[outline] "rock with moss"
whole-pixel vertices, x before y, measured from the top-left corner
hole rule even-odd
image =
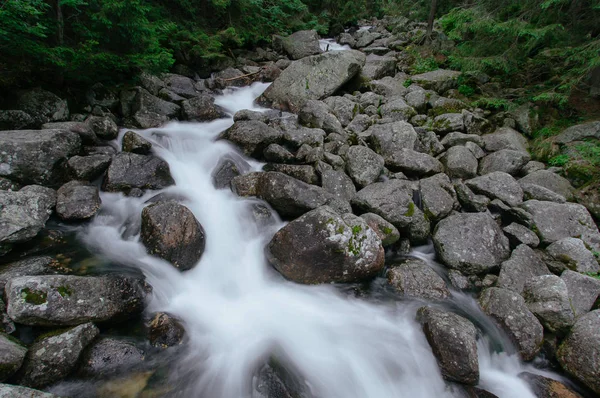
[[[17,340],[3,333],[0,333],[0,381],[4,381],[8,379],[18,371],[23,363],[27,352],[27,348]]]
[[[68,160],[67,165],[70,173],[76,180],[91,181],[101,176],[108,168],[112,160],[112,156],[104,154],[93,154],[95,155],[83,156],[73,156]]]
[[[152,148],[152,144],[142,136],[132,131],[127,131],[124,135],[122,139],[122,148],[123,152],[127,152],[136,153],[141,155],[145,155],[149,154]]]
[[[527,372],[520,373],[518,378],[525,380],[533,391],[538,397],[561,398],[582,398],[582,396],[566,384],[560,381],[540,375]]]
[[[398,293],[407,298],[411,298],[440,301],[448,298],[450,294],[445,282],[428,264],[419,259],[412,258],[398,264],[394,264],[387,273],[387,278],[389,283]]]
[[[338,282],[357,282],[372,278],[380,272],[384,265],[384,252],[381,240],[363,219],[349,213],[341,215],[326,205],[310,212],[288,224],[277,232],[267,247],[267,257],[276,269],[286,278],[300,283],[311,284]]]
[[[273,39],[273,44],[276,49],[285,51],[289,55],[291,59],[296,60],[309,56],[322,53],[319,43],[319,37],[316,31],[312,30],[305,30],[303,31],[298,31],[287,37],[275,36]]]
[[[560,195],[569,200],[573,197],[574,188],[566,178],[559,176],[559,175],[548,170],[538,170],[527,175],[519,180],[519,184],[531,184],[540,186],[550,190]]]
[[[279,142],[282,137],[282,133],[278,131],[258,120],[246,120],[237,122],[231,127],[221,134],[219,138],[227,140],[240,147],[245,154],[256,158],[261,156],[264,150],[271,144]]]
[[[84,220],[92,218],[100,208],[101,204],[98,188],[81,181],[70,181],[59,188],[57,192],[56,212],[59,217],[64,220]]]
[[[431,125],[431,129],[437,133],[442,135],[451,132],[465,132],[464,120],[463,115],[459,113],[449,113],[447,114],[443,114],[435,117]]]
[[[373,213],[366,213],[359,216],[364,219],[371,229],[379,236],[382,241],[382,246],[389,246],[397,242],[400,238],[400,233],[396,227],[378,215]]]
[[[580,317],[590,311],[593,307],[600,294],[600,279],[569,270],[565,270],[560,276],[567,286],[569,300],[576,317]]]
[[[4,291],[5,284],[12,278],[22,276],[26,276],[45,275],[59,273],[58,261],[52,256],[44,255],[42,256],[36,256],[17,261],[2,265],[0,268],[0,291]]]
[[[525,283],[522,295],[529,309],[540,321],[548,332],[561,334],[566,332],[573,325],[575,318],[574,312],[570,302],[567,286],[563,279],[555,275],[542,275],[529,278]]]
[[[344,133],[342,125],[326,103],[322,101],[314,100],[308,100],[300,111],[298,116],[298,120],[301,125],[312,128],[316,128],[324,130],[327,133]]]
[[[584,242],[578,238],[568,237],[553,243],[547,247],[547,253],[554,258],[555,261],[563,263],[565,268],[578,272],[595,274],[600,272],[600,265],[597,258],[594,255],[586,246]]]
[[[458,78],[461,73],[456,71],[440,69],[433,71],[411,76],[411,80],[426,89],[430,89],[435,91],[441,93],[458,86]]]

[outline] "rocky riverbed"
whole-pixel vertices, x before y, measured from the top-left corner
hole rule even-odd
[[[380,22],[374,26],[340,36],[335,51],[324,51],[314,31],[297,32],[288,37],[275,37],[270,49],[259,49],[239,58],[237,67],[218,72],[208,80],[178,75],[140,76],[140,85],[116,92],[96,84],[88,91],[85,113],[71,113],[67,101],[43,89],[27,90],[14,99],[14,109],[0,110],[0,262],[2,347],[0,397],[102,396],[117,397],[196,396],[170,379],[168,366],[192,345],[186,337],[186,322],[173,314],[152,311],[153,287],[138,268],[110,260],[110,248],[98,249],[83,231],[103,214],[103,193],[112,193],[111,198],[138,198],[143,210],[120,231],[123,238],[142,242],[147,252],[178,273],[201,267],[210,236],[186,198],[171,189],[180,179],[163,155],[170,142],[161,140],[161,126],[174,121],[223,123],[216,140],[233,144],[241,154],[222,156],[211,173],[213,186],[252,200],[252,222],[271,232],[263,250],[269,263],[285,280],[305,285],[332,284],[359,297],[381,289],[388,302],[411,303],[412,315],[434,357],[449,396],[495,397],[480,384],[481,338],[492,328],[506,338],[520,360],[552,373],[524,373],[520,376],[537,397],[575,397],[600,395],[600,279],[600,244],[598,193],[576,190],[557,168],[532,160],[528,143],[535,121],[526,107],[513,112],[492,113],[470,107],[456,91],[460,72],[441,70],[411,76],[404,72],[410,64],[403,49],[419,38],[423,26],[406,21]],[[258,357],[256,390],[264,397],[314,396],[300,386],[303,378],[276,361]],[[227,106],[214,100],[221,93],[257,82],[272,83],[256,101],[271,110],[238,110],[230,123]],[[556,138],[561,144],[598,138],[600,121],[569,128]],[[486,328],[452,304],[459,293],[475,298],[491,327]],[[432,241],[439,269],[410,251]],[[433,46],[453,45],[439,34]]]

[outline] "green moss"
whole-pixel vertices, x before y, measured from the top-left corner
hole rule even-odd
[[[42,291],[34,290],[27,288],[21,289],[21,296],[26,302],[30,304],[39,305],[43,304],[47,302],[47,293]]]
[[[393,229],[389,227],[383,227],[382,229],[383,233],[388,234],[389,234],[393,233]]]
[[[357,226],[353,226],[352,229],[353,235],[357,235],[362,231],[362,227],[359,225],[355,225]]]
[[[73,292],[68,286],[61,286],[56,289],[63,298],[66,297],[70,296],[74,293]]]
[[[408,208],[404,216],[408,217],[412,217],[414,215],[415,211],[415,206],[413,202],[411,202],[408,204]]]
[[[406,79],[403,84],[403,86],[407,88],[411,85],[413,84],[413,80],[411,79]]]
[[[337,230],[336,232],[340,234],[343,234],[345,230],[344,226],[342,225],[340,225]]]

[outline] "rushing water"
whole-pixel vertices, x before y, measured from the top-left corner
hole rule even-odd
[[[349,50],[351,49],[349,45],[342,45],[338,43],[333,39],[321,39],[320,41],[319,39],[319,44],[322,51],[340,51]]]
[[[157,193],[149,193],[141,198],[130,198],[120,194],[102,193],[102,211],[82,235],[83,242],[114,263],[139,267],[154,288],[150,309],[172,313],[184,321],[189,341],[172,374],[181,396],[214,398],[257,397],[252,387],[257,368],[274,356],[300,376],[313,396],[327,398],[451,397],[420,327],[414,320],[416,310],[422,303],[392,299],[382,300],[367,296],[360,298],[342,292],[332,285],[306,286],[286,281],[266,263],[263,248],[282,223],[277,221],[270,227],[259,227],[252,217],[251,200],[238,198],[228,190],[215,190],[210,174],[221,157],[239,152],[227,142],[215,140],[219,133],[234,123],[230,117],[206,123],[171,123],[162,128],[138,132],[153,143],[154,152],[168,162],[177,185],[162,192],[177,194],[202,224],[206,233],[206,249],[199,264],[190,271],[180,272],[162,260],[149,256],[139,241],[139,221],[144,202]],[[473,320],[489,336],[479,340],[480,386],[502,397],[534,397],[517,375],[532,366],[522,364],[502,336],[479,310],[473,299],[457,292],[449,304]],[[252,102],[267,86],[262,83],[230,91],[215,100],[232,115],[240,109],[260,110]],[[431,249],[414,252],[434,266]],[[502,353],[492,353],[490,341],[504,348]]]

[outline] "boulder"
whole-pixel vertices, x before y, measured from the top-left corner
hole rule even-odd
[[[140,135],[132,131],[128,131],[123,135],[122,142],[122,152],[129,152],[138,154],[145,155],[149,154],[152,148],[152,144],[147,140]]]
[[[169,73],[163,76],[164,87],[177,95],[187,98],[197,97],[201,93],[197,86],[196,82],[192,79],[188,77],[176,74]]]
[[[320,179],[314,167],[310,165],[300,165],[278,164],[269,163],[263,167],[263,171],[270,171],[279,172],[290,176],[306,183],[314,185],[320,185]]]
[[[533,200],[548,201],[560,203],[565,203],[567,198],[557,193],[539,185],[532,184],[519,182],[524,193],[524,200]]]
[[[395,153],[402,149],[415,149],[415,145],[417,141],[418,136],[412,125],[404,121],[398,121],[398,122],[382,124],[376,124],[367,129],[365,135],[369,137],[369,141],[373,150],[383,157],[386,162],[392,161]]]
[[[416,315],[440,368],[442,375],[446,380],[455,381],[460,383],[474,385],[479,382],[479,368],[477,344],[477,330],[470,321],[456,314],[431,307],[421,307]]]
[[[597,394],[600,394],[600,362],[596,359],[600,357],[600,322],[600,310],[595,310],[580,317],[572,328],[569,334],[559,348],[557,355],[558,361],[564,370],[576,378]]]
[[[485,149],[489,152],[504,150],[512,150],[526,153],[528,150],[528,141],[524,136],[515,130],[509,127],[502,127],[491,134],[487,134],[481,137],[483,141]]]
[[[347,127],[354,118],[358,112],[358,105],[353,101],[345,97],[337,96],[333,96],[331,97],[327,97],[324,101],[328,106],[331,111],[337,118],[343,127]]]
[[[27,113],[21,110],[0,110],[0,130],[18,130],[28,128],[33,128],[36,124],[33,118]]]
[[[457,132],[450,132],[442,139],[441,143],[444,147],[448,148],[459,145],[464,145],[468,142],[473,143],[480,147],[484,144],[481,136],[474,134],[468,134]]]
[[[537,397],[558,398],[582,398],[582,396],[560,381],[539,375],[527,372],[524,372],[518,375],[527,382]]]
[[[396,62],[395,58],[386,56],[382,56],[371,54],[366,57],[366,62],[361,73],[361,76],[367,79],[371,80],[375,80],[380,79],[386,76],[394,76],[396,69]]]
[[[188,208],[173,201],[161,201],[145,207],[142,212],[141,238],[149,253],[157,256],[169,262],[175,267],[183,271],[193,268],[201,258],[205,245],[205,234],[203,228]]]
[[[600,265],[592,252],[588,249],[583,241],[577,238],[567,237],[550,244],[547,248],[547,253],[555,259],[553,260],[563,263],[565,267],[574,271],[582,273],[598,273],[600,270]]]
[[[363,212],[375,213],[394,225],[396,228],[402,229],[409,226],[415,213],[416,206],[413,201],[413,189],[410,182],[401,180],[390,180],[385,182],[373,183],[359,191],[351,202],[353,206]]]
[[[391,157],[385,164],[391,171],[402,172],[409,176],[419,176],[417,177],[427,176],[443,172],[444,167],[440,161],[430,155],[409,149],[401,149],[396,152]]]
[[[337,118],[331,111],[326,103],[318,100],[308,100],[301,109],[298,115],[298,119],[299,123],[306,127],[322,129],[327,133],[343,133],[343,128],[340,122]]]
[[[371,278],[380,272],[384,265],[384,251],[380,239],[364,220],[349,213],[341,215],[329,207],[325,206],[314,210],[291,222],[277,232],[267,247],[267,257],[277,270],[285,277],[296,282],[310,284],[338,282],[356,282]]]
[[[235,157],[235,158],[226,156],[220,159],[219,162],[215,167],[212,173],[213,186],[218,189],[225,189],[230,187],[232,179],[250,169],[250,165],[241,157]]]
[[[336,198],[341,200],[348,201],[352,200],[356,193],[356,189],[352,180],[348,175],[341,171],[329,170],[321,172],[321,185],[324,190],[328,192]]]
[[[351,146],[346,155],[346,173],[350,176],[357,186],[362,187],[368,186],[377,180],[382,172],[384,167],[384,159],[372,150],[365,146],[355,145],[357,146]]]
[[[478,162],[476,158],[470,150],[463,146],[454,146],[450,148],[442,158],[443,163],[449,176],[453,178],[474,178],[477,174]]]
[[[400,233],[397,228],[387,221],[378,215],[373,213],[365,213],[360,216],[379,237],[381,239],[383,247],[389,246],[397,242],[400,238]]]
[[[12,278],[6,283],[5,290],[7,301],[7,313],[15,322],[26,325],[43,326],[62,326],[77,325],[90,322],[120,321],[139,313],[143,310],[144,294],[139,281],[131,278],[114,276],[92,277],[57,275],[44,275],[40,276],[25,276]]]
[[[526,282],[531,278],[546,275],[550,275],[551,273],[546,265],[534,250],[526,245],[522,244],[513,251],[509,259],[501,264],[500,273],[496,285],[498,287],[510,290],[515,292],[521,294]]]
[[[69,116],[69,111],[67,101],[46,90],[38,88],[22,92],[17,101],[16,109],[23,111],[32,117],[33,123],[36,127],[40,126],[45,123],[67,120]]]
[[[185,120],[198,121],[208,121],[224,117],[225,114],[222,108],[214,103],[215,99],[209,95],[202,95],[200,96],[191,98],[181,102],[182,115]]]
[[[0,131],[0,176],[5,177],[23,184],[55,184],[64,179],[64,165],[69,157],[77,154],[80,150],[81,140],[78,134],[64,130],[22,130],[18,131]]]
[[[505,172],[497,171],[466,181],[466,185],[476,193],[483,194],[493,199],[499,199],[501,200],[510,206],[517,206],[523,202],[523,192],[518,182],[511,176]]]
[[[548,189],[562,196],[568,200],[572,198],[573,196],[574,189],[568,180],[548,170],[540,170],[528,174],[519,180],[519,184],[529,184],[538,185]]]
[[[581,188],[577,191],[575,197],[577,202],[585,206],[589,211],[596,219],[600,219],[600,182],[593,182]]]
[[[240,147],[246,155],[254,157],[260,157],[265,148],[270,144],[277,143],[282,137],[282,133],[268,126],[263,122],[256,120],[247,120],[238,122],[221,134],[219,138],[227,140]]]
[[[451,132],[461,132],[465,130],[464,119],[463,115],[460,113],[447,113],[435,117],[431,126],[432,130],[439,134],[445,134]]]
[[[276,108],[298,112],[309,99],[322,99],[330,96],[353,77],[358,74],[365,63],[366,57],[363,53],[353,50],[345,51],[329,52],[304,58],[294,62],[288,67],[281,74],[263,94],[262,98],[266,101],[272,103]]]
[[[278,144],[270,144],[263,152],[263,156],[265,160],[269,162],[280,163],[296,163],[296,158],[294,154],[284,147]]]
[[[492,270],[506,260],[510,254],[509,242],[491,216],[485,213],[462,213],[447,217],[439,222],[434,231],[433,240],[437,254],[441,260],[451,268],[456,269],[467,275],[481,274]]]
[[[494,172],[503,172],[508,174],[515,175],[520,171],[523,166],[531,160],[531,156],[526,152],[524,152],[506,149],[500,150],[490,154],[481,159],[479,166],[479,173],[482,175],[488,174]]]
[[[450,89],[456,88],[458,85],[458,78],[462,72],[440,69],[433,71],[411,76],[411,80],[422,87],[426,89],[435,91],[439,93],[442,93]]]
[[[406,121],[410,120],[414,116],[418,114],[415,109],[408,105],[402,97],[390,97],[384,104],[377,108],[377,112],[382,118],[395,121]]]
[[[555,137],[554,138],[554,142],[561,144],[567,144],[576,141],[581,141],[585,139],[595,139],[600,140],[600,121],[591,122],[577,125],[568,128]]]
[[[540,321],[547,330],[552,333],[563,333],[567,331],[574,322],[575,316],[569,298],[568,289],[566,284],[563,279],[555,275],[543,275],[529,278],[525,283],[522,295],[529,309]]]
[[[274,39],[280,42],[283,49],[289,56],[292,60],[298,60],[313,55],[322,53],[319,43],[319,37],[316,31],[312,30],[305,30],[303,31],[297,31],[286,38],[278,37]]]
[[[317,128],[308,128],[302,127],[295,129],[296,128],[289,129],[283,134],[282,138],[283,144],[295,149],[300,149],[304,146],[314,147],[319,147],[323,146],[323,142],[326,134],[324,130]],[[296,156],[300,159],[300,155]]]
[[[580,317],[590,311],[593,307],[600,294],[600,279],[569,270],[565,270],[560,277],[565,283],[567,287],[569,297],[569,301],[576,317]]]
[[[0,292],[3,292],[7,281],[15,277],[24,276],[29,276],[55,274],[58,272],[57,262],[54,257],[46,255],[41,256],[36,256],[2,265],[0,269]]]
[[[28,387],[41,388],[54,383],[68,376],[75,368],[82,352],[96,337],[99,333],[99,329],[92,323],[86,323],[60,333],[47,336],[42,336],[33,343],[28,352],[23,366],[15,378],[18,383]]]
[[[21,386],[5,384],[0,383],[0,398],[61,398],[56,395],[33,389]]]
[[[97,137],[106,140],[112,140],[117,138],[119,130],[117,124],[108,116],[91,116],[86,119],[86,122]]]
[[[76,133],[80,136],[82,144],[87,145],[99,145],[100,142],[97,135],[93,130],[89,119],[84,122],[71,121],[65,122],[60,122],[46,123],[41,126],[41,130],[67,130]]]
[[[510,242],[512,246],[517,246],[521,244],[527,245],[531,247],[536,247],[539,245],[540,241],[536,234],[527,227],[514,222],[509,225],[503,228],[504,234],[508,237]]]
[[[5,381],[17,372],[21,368],[28,349],[15,339],[3,333],[0,333],[0,381]]]
[[[179,320],[167,313],[162,312],[159,312],[152,314],[151,319],[146,324],[146,334],[151,345],[156,347],[165,348],[175,346],[182,343],[185,333],[185,329]]]
[[[99,209],[101,204],[98,188],[80,181],[72,181],[61,186],[57,192],[56,212],[59,217],[64,220],[85,220],[93,217]]]
[[[420,191],[423,210],[429,219],[436,221],[444,218],[450,214],[454,209],[458,208],[458,203],[457,196],[452,183],[446,174],[438,174],[434,176],[420,180]]]
[[[78,376],[92,378],[99,378],[116,375],[123,370],[129,370],[134,367],[139,365],[145,360],[145,353],[134,345],[133,343],[118,339],[105,337],[96,340],[87,347],[81,356],[77,372]]]
[[[181,108],[178,105],[161,99],[151,94],[144,89],[138,89],[134,92],[134,96],[129,111],[122,116],[134,116],[138,113],[142,115],[147,114],[151,114],[166,118],[166,119],[179,117]],[[123,98],[121,101],[123,107]]]
[[[94,154],[96,155],[82,156],[73,156],[68,160],[67,164],[70,174],[78,180],[91,181],[101,176],[108,168],[112,160],[112,156],[103,154]]]
[[[174,180],[171,176],[169,166],[165,161],[155,156],[149,155],[140,155],[132,153],[123,152],[116,155],[108,169],[106,176],[103,183],[103,190],[110,192],[123,192],[127,193],[135,188],[140,189],[162,189],[174,184]]]
[[[427,300],[443,300],[449,298],[450,293],[443,279],[424,261],[416,258],[412,258],[391,267],[387,274],[388,281],[398,293],[407,298],[411,298]]]
[[[430,92],[423,90],[415,90],[410,92],[405,95],[405,99],[408,105],[412,107],[420,114],[425,114],[429,103]]]
[[[524,300],[520,295],[514,292],[504,289],[492,287],[484,290],[480,296],[479,303],[484,312],[494,320],[508,335],[515,344],[519,353],[524,361],[528,361],[533,359],[541,348],[543,339],[543,327],[532,312],[528,309]]]

